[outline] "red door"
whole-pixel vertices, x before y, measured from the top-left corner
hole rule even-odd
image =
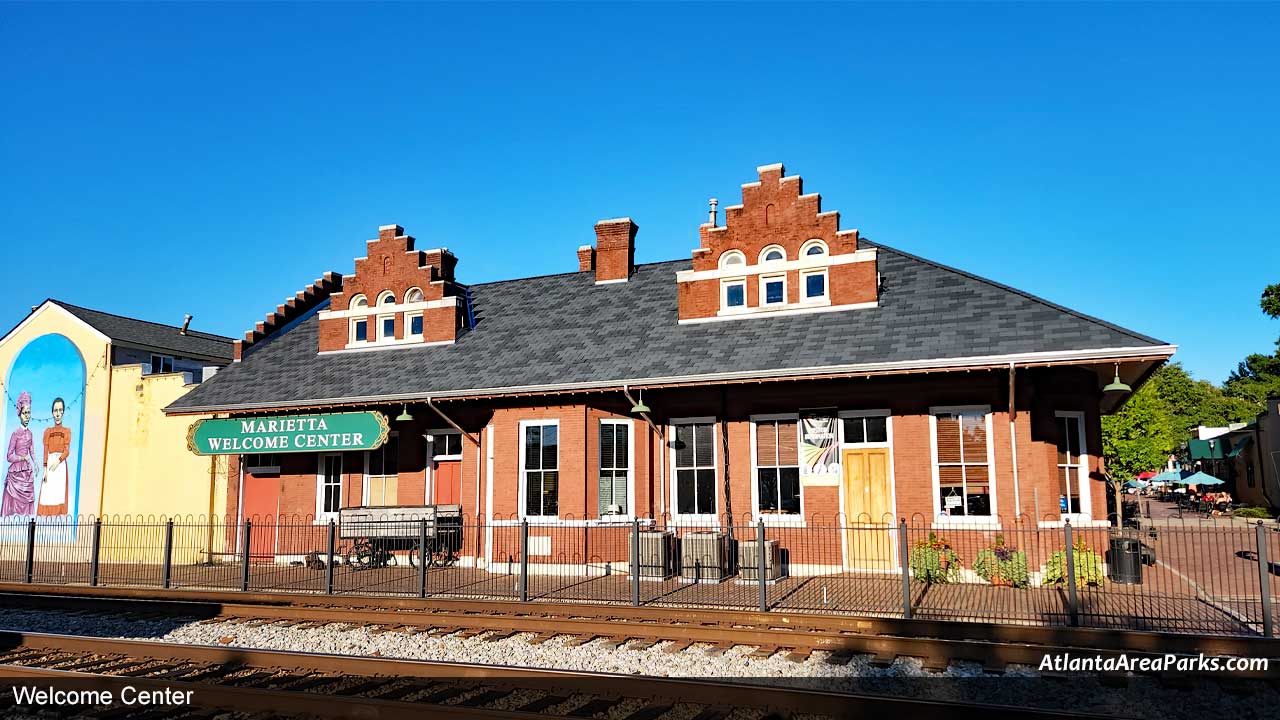
[[[433,504],[461,504],[461,460],[442,460],[434,462],[433,483]]]
[[[250,533],[250,556],[257,558],[270,558],[274,556],[276,543],[276,526],[278,511],[280,488],[280,480],[279,476],[257,477],[250,475],[244,475],[242,518],[252,521]],[[240,542],[238,538],[237,548]]]

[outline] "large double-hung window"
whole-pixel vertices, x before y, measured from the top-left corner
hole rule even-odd
[[[714,515],[716,511],[716,474],[715,423],[714,418],[673,422],[673,432],[674,496],[677,514],[690,515]]]
[[[534,517],[556,517],[558,512],[558,423],[554,421],[528,421],[521,424],[523,448],[521,468],[522,484],[524,499],[524,515]]]
[[[990,452],[990,415],[988,407],[933,409],[935,475],[939,514],[952,517],[978,517],[989,518],[994,515],[993,473]]]
[[[600,517],[629,515],[629,491],[632,469],[632,421],[606,419],[599,422],[599,464],[598,513]]]
[[[364,504],[370,506],[389,506],[398,504],[398,436],[392,433],[382,447],[366,452],[365,494]]]
[[[755,463],[757,479],[757,507],[759,513],[775,515],[798,515],[801,511],[799,468],[798,424],[795,417],[783,419],[760,419],[753,422],[755,437]]]

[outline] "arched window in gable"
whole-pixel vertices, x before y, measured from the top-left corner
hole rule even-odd
[[[423,301],[424,296],[422,292],[419,288],[415,287],[410,289],[406,292],[404,301],[406,304],[415,303]]]
[[[800,252],[801,258],[812,256],[823,256],[828,254],[828,249],[826,243],[819,239],[812,239],[803,244]]]
[[[762,250],[760,256],[759,260],[760,264],[782,262],[786,260],[786,254],[784,249],[778,245],[770,245]]]
[[[378,296],[378,306],[391,305],[395,303],[395,295],[390,291],[384,291]]]
[[[745,257],[742,252],[735,250],[730,250],[725,252],[720,257],[718,266],[722,269],[735,268],[745,266]]]

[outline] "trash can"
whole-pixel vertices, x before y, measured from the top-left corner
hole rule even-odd
[[[1109,577],[1113,582],[1121,584],[1142,584],[1142,560],[1141,543],[1137,538],[1117,535],[1109,538],[1108,562],[1109,568]]]

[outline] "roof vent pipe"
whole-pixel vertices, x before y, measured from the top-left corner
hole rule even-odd
[[[186,314],[184,317],[184,322],[181,329],[179,333],[181,335],[187,335],[189,326],[193,318],[192,314]]]
[[[718,200],[712,197],[709,201],[709,222],[712,227],[717,227],[717,210]]]

